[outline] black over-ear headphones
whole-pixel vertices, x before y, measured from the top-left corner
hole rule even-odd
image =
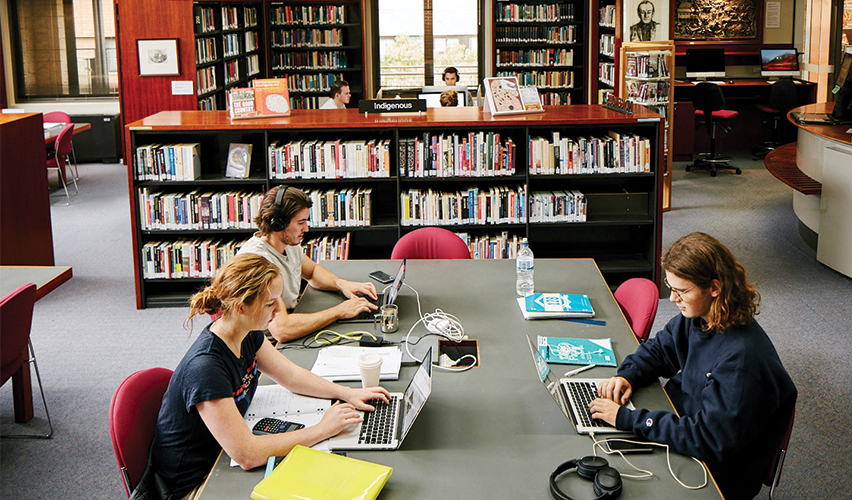
[[[281,216],[281,206],[285,194],[289,186],[284,186],[278,189],[276,196],[272,214],[270,217],[268,222],[270,226],[271,232],[276,232],[284,230],[287,224],[286,223]]]
[[[576,459],[565,462],[558,467],[550,476],[550,487],[551,493],[555,500],[574,500],[561,491],[556,483],[557,476],[576,467],[579,476],[593,482],[594,493],[598,497],[594,500],[614,500],[622,493],[622,481],[619,472],[608,465],[608,463],[604,458],[595,456],[587,456],[580,459]]]

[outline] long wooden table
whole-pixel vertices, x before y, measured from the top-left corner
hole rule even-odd
[[[536,291],[588,293],[598,319],[607,323],[603,326],[556,320],[524,321],[516,301],[514,260],[479,260],[408,261],[405,283],[418,290],[423,313],[439,309],[459,317],[469,338],[478,340],[481,366],[459,374],[433,370],[433,392],[399,451],[349,452],[349,456],[393,467],[393,474],[380,496],[381,500],[469,498],[549,500],[548,477],[564,461],[593,454],[591,438],[577,434],[537,378],[526,336],[534,339],[538,335],[589,338],[611,338],[618,362],[637,348],[637,342],[593,259],[536,259]],[[711,480],[707,487],[692,491],[680,487],[668,472],[664,451],[630,457],[637,466],[653,471],[656,477],[645,480],[625,479],[623,498],[686,499],[719,499],[721,495]],[[247,498],[255,484],[263,478],[263,468],[247,471],[229,466],[229,457],[222,452],[202,492],[204,500]],[[338,261],[322,263],[343,278],[366,281],[368,272],[380,269],[393,274],[400,261]],[[415,293],[405,286],[397,302],[400,309],[400,329],[386,338],[399,343],[418,318]],[[703,478],[702,467],[690,458],[671,454],[673,471],[688,485],[699,485]],[[341,301],[341,295],[308,288],[296,311],[315,311]],[[638,391],[632,400],[637,407],[673,409],[662,388],[656,385]],[[591,483],[575,477],[564,477],[559,486],[573,498],[593,498]],[[303,367],[311,367],[316,357],[316,350],[287,350],[284,354]],[[328,328],[343,333],[373,328],[368,324],[333,324]],[[399,381],[382,382],[389,390],[403,390],[411,375],[404,367]],[[615,375],[615,368],[597,367],[583,374],[595,379]],[[414,356],[423,356],[435,337],[412,346]],[[625,474],[631,469],[617,456],[610,463]],[[412,340],[426,333],[424,326],[416,326]],[[560,377],[570,366],[551,365]]]
[[[36,302],[72,277],[72,268],[68,266],[0,266],[0,297],[4,297],[22,285],[29,283],[36,283]],[[29,364],[25,364],[12,377],[15,423],[28,423],[33,417],[33,409],[31,379]]]
[[[46,130],[45,131],[45,145],[48,146],[54,144],[59,134],[66,124],[63,123],[62,126],[60,126]],[[74,129],[72,135],[76,135],[92,128],[91,123],[74,123]]]

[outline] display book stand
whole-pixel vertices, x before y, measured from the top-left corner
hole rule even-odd
[[[142,193],[163,195],[171,202],[158,207],[169,208],[187,192],[202,198],[222,194],[245,201],[234,204],[238,212],[274,186],[285,184],[322,195],[314,204],[333,203],[338,193],[371,191],[371,200],[367,208],[366,225],[312,224],[308,237],[347,236],[348,259],[388,258],[401,235],[423,226],[438,226],[473,237],[527,237],[538,258],[594,258],[607,282],[613,287],[634,276],[659,281],[661,222],[659,202],[660,119],[640,106],[634,115],[626,115],[594,105],[546,107],[546,113],[503,117],[493,121],[478,108],[429,109],[422,117],[367,115],[349,109],[334,121],[322,110],[295,110],[290,117],[232,121],[227,112],[165,111],[126,126],[126,135],[137,307],[185,306],[187,298],[210,278],[202,277],[146,277],[142,256],[145,245],[215,243],[218,249],[247,240],[255,230],[251,225],[229,224],[223,228],[162,226],[155,228],[146,225]],[[286,144],[319,145],[344,139],[387,146],[388,171],[384,177],[361,174],[342,178],[321,177],[313,172],[287,179],[272,173],[269,150]],[[457,136],[459,143],[472,137],[480,144],[513,144],[512,172],[497,172],[496,164],[478,172],[432,172],[419,177],[410,175],[410,154],[403,154],[402,144],[438,144]],[[198,144],[201,168],[198,179],[179,181],[155,180],[139,175],[139,151],[185,143]],[[556,147],[555,134],[585,144],[586,169],[579,173],[532,172],[527,162],[534,142],[547,153]],[[649,172],[626,172],[593,166],[606,167],[606,145],[612,135],[648,138]],[[515,209],[537,213],[533,203],[554,203],[554,194],[581,193],[587,205],[585,222],[562,219],[558,208],[531,223],[524,213],[508,213],[505,200],[515,196],[529,204],[514,205]],[[224,177],[230,143],[252,144],[251,170],[245,180]],[[440,218],[469,203],[487,208],[487,216],[467,224],[450,223]],[[436,195],[418,220],[401,221],[408,206],[403,200],[416,199],[415,193]],[[170,266],[187,255],[170,253]],[[188,204],[190,213],[198,207]]]
[[[673,131],[674,107],[674,57],[675,51],[674,42],[670,40],[657,42],[625,42],[620,45],[621,83],[619,94],[622,98],[643,106],[664,117],[663,152],[663,171],[662,204],[663,210],[669,210],[671,204]]]

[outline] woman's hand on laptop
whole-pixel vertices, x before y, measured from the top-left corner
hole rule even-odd
[[[366,403],[369,401],[375,399],[379,399],[389,404],[390,398],[389,392],[385,388],[376,386],[378,387],[360,388],[350,388],[349,392],[344,399],[357,409],[367,411],[372,411],[376,408]]]
[[[599,388],[599,397],[621,404],[627,404],[632,394],[632,386],[625,378],[617,376],[605,381]]]
[[[326,437],[335,436],[348,426],[362,422],[364,417],[355,409],[354,405],[347,403],[337,402],[330,407],[324,414],[318,426],[322,429],[322,434]]]
[[[377,297],[377,293],[374,285],[369,282],[354,282],[342,279],[338,279],[336,283],[340,292],[342,292],[346,298],[350,299],[355,297],[364,296],[369,297],[376,301]]]

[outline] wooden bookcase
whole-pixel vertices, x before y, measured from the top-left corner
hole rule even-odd
[[[661,241],[660,168],[661,126],[658,116],[640,107],[634,115],[626,115],[594,105],[548,106],[543,114],[501,118],[498,122],[474,107],[430,109],[422,115],[408,114],[404,116],[368,115],[352,110],[331,114],[318,110],[294,111],[292,117],[230,121],[226,112],[175,111],[159,113],[125,127],[128,163],[137,307],[182,306],[192,291],[205,282],[205,278],[145,279],[140,252],[147,243],[187,240],[241,241],[251,236],[252,228],[205,230],[144,230],[139,193],[141,189],[170,193],[243,191],[255,195],[282,183],[308,190],[372,189],[369,226],[312,228],[307,237],[349,235],[349,259],[388,258],[399,236],[424,225],[437,225],[472,237],[505,233],[528,238],[537,257],[593,257],[611,287],[637,275],[660,282],[659,261]],[[345,139],[389,143],[387,177],[274,179],[270,172],[268,147],[292,141],[332,141]],[[648,172],[577,173],[560,175],[536,173],[527,160],[542,157],[530,154],[532,140],[552,140],[555,133],[578,140],[607,137],[610,132],[626,135],[635,134],[648,140]],[[496,143],[513,142],[515,172],[505,176],[486,175],[409,177],[408,157],[400,146],[418,138],[429,145],[454,135],[460,138],[494,133]],[[418,191],[449,194],[467,191],[471,187],[483,194],[505,189],[527,194],[520,219],[515,224],[499,218],[513,214],[495,211],[494,198],[485,198],[482,207],[499,217],[476,224],[454,225],[446,221],[430,222],[425,214],[417,224],[404,225],[404,197]],[[138,166],[137,149],[152,145],[198,143],[202,172],[197,181],[141,181],[135,173]],[[530,200],[537,194],[574,191],[584,194],[587,209],[585,222],[529,222],[525,215],[535,208]],[[232,180],[223,176],[230,142],[253,144],[250,178]],[[588,154],[607,155],[602,141],[596,150],[589,141]],[[453,211],[451,204],[440,205],[444,215]]]
[[[622,43],[620,47],[620,58],[622,66],[620,96],[663,116],[665,126],[663,138],[663,172],[662,205],[664,210],[669,210],[671,199],[673,135],[674,99],[674,63],[675,49],[673,41]]]
[[[593,103],[602,103],[606,93],[617,93],[619,84],[619,60],[621,40],[622,12],[622,3],[615,0],[596,0],[592,5],[592,14],[591,39],[597,43],[597,49],[591,47],[590,54],[591,59],[590,67],[598,69],[596,76],[591,70],[589,79]]]
[[[195,36],[195,54],[196,92],[199,110],[227,110],[226,95],[230,88],[251,86],[254,79],[265,75],[266,56],[264,52],[263,33],[263,7],[261,2],[248,3],[220,2],[194,2],[193,7],[193,25]]]
[[[335,80],[346,80],[350,85],[351,103],[355,103],[364,96],[364,64],[363,35],[364,8],[362,0],[306,1],[270,2],[268,16],[270,27],[269,45],[270,63],[270,77],[287,77],[292,109],[318,109],[329,93],[331,85]]]
[[[494,76],[517,76],[521,85],[537,85],[544,105],[581,104],[585,102],[587,56],[586,43],[586,2],[578,0],[563,2],[534,0],[500,1],[494,0],[494,33],[495,39]]]

